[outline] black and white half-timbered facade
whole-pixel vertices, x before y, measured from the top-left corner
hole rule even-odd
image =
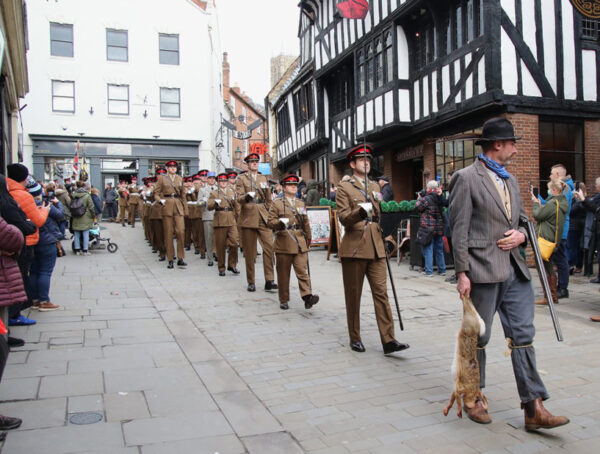
[[[364,19],[348,19],[341,16],[336,6],[339,0],[302,0],[299,5],[300,67],[271,107],[276,123],[277,165],[281,171],[294,171],[320,182],[324,196],[327,183],[337,183],[347,168],[344,156],[348,148],[365,140],[375,145],[374,171],[391,177],[396,199],[412,199],[427,178],[446,181],[448,173],[470,164],[478,152],[469,140],[460,137],[477,130],[488,117],[504,115],[511,119],[526,140],[520,143],[521,156],[528,165],[519,169],[521,180],[544,181],[552,164],[565,163],[574,179],[591,181],[600,175],[600,19],[582,14],[577,6],[582,0],[370,0],[368,13]]]

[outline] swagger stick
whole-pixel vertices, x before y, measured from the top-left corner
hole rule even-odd
[[[563,337],[557,316],[555,312],[554,303],[550,289],[546,272],[543,265],[543,261],[533,226],[528,217],[522,215],[519,220],[520,224],[526,228],[528,235],[529,243],[531,244],[536,262],[537,269],[542,281],[543,289],[547,299],[550,312],[558,342],[563,341]]]

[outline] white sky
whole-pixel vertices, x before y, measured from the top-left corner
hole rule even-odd
[[[261,105],[270,89],[270,58],[282,53],[297,56],[299,52],[299,40],[297,36],[299,20],[298,0],[216,0],[219,19],[222,51],[229,53],[230,73],[230,83],[232,87],[236,82],[240,87],[252,100]]]

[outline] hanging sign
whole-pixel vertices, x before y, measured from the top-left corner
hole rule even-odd
[[[245,140],[250,138],[252,134],[252,131],[233,131],[232,134],[234,138],[241,140]]]
[[[576,9],[583,15],[588,18],[593,19],[600,19],[600,0],[571,0],[571,2]]]

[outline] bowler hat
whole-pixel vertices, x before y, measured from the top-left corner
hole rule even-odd
[[[510,121],[501,117],[495,117],[485,122],[482,129],[482,135],[475,143],[475,145],[481,145],[488,142],[511,140],[519,140],[523,137],[515,137],[514,128]]]

